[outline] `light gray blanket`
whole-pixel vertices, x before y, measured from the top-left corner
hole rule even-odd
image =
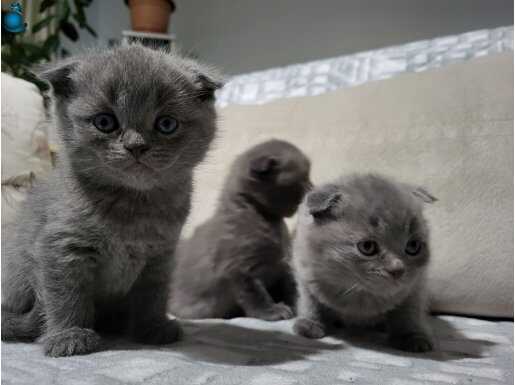
[[[462,317],[441,316],[433,319],[432,324],[438,340],[438,351],[428,354],[409,354],[389,349],[384,342],[385,336],[380,333],[364,332],[360,335],[341,335],[313,341],[293,335],[291,329],[292,321],[267,322],[249,318],[240,318],[229,321],[211,320],[184,323],[185,335],[181,342],[161,348],[131,344],[123,341],[109,341],[105,351],[89,355],[66,358],[46,358],[39,344],[2,343],[2,384],[51,384],[74,385],[99,384],[171,384],[204,385],[227,384],[268,385],[321,384],[328,385],[352,383],[357,384],[404,385],[473,384],[513,384],[513,322],[494,322]]]

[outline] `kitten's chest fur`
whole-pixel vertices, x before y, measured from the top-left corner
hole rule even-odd
[[[164,198],[152,196],[134,196],[122,195],[110,198],[99,204],[90,206],[90,217],[89,224],[102,230],[98,233],[101,240],[95,248],[98,254],[97,267],[97,296],[102,297],[120,296],[127,293],[140,275],[148,260],[166,255],[172,258],[177,239],[188,212],[189,208],[188,200],[181,196]]]
[[[291,255],[291,246],[288,231],[285,223],[282,220],[277,222],[269,224],[269,231],[262,240],[261,251],[257,255],[254,274],[262,279],[267,286],[274,284],[277,279],[282,276],[283,271],[286,267]]]

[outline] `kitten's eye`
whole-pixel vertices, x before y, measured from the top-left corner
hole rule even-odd
[[[106,133],[110,133],[118,129],[118,123],[116,118],[114,115],[107,113],[101,113],[94,116],[93,121],[93,125],[100,131]]]
[[[413,256],[417,255],[421,250],[422,246],[422,242],[421,242],[417,240],[410,240],[406,245],[405,250],[406,254]]]
[[[376,255],[379,251],[379,248],[378,243],[372,240],[364,240],[366,241],[362,241],[357,244],[359,250],[363,255],[368,256]]]
[[[161,133],[167,135],[171,134],[176,130],[178,126],[178,122],[175,118],[168,116],[162,116],[157,119],[155,123],[155,129]]]

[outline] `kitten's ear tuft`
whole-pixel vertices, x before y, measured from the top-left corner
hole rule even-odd
[[[215,91],[223,86],[224,82],[224,79],[220,72],[214,68],[200,63],[195,60],[187,58],[182,58],[179,65],[184,74],[192,83],[197,90],[198,99],[202,101],[214,101],[215,97]]]
[[[334,187],[329,187],[320,191],[316,191],[309,193],[306,199],[306,203],[310,216],[311,214],[316,221],[333,218],[338,213],[343,196],[341,192],[337,191]]]
[[[435,197],[425,189],[421,187],[417,187],[412,190],[412,194],[416,197],[421,200],[425,203],[427,203],[431,204],[439,200]]]
[[[193,81],[195,85],[198,89],[198,96],[200,100],[205,101],[211,101],[215,99],[215,91],[223,86],[223,83],[221,79],[217,79],[217,77],[203,73],[198,73]]]
[[[275,171],[276,171],[279,164],[278,160],[276,158],[269,156],[260,156],[255,158],[250,161],[250,168],[251,174],[255,176],[262,177],[269,175]]]
[[[69,62],[60,63],[51,67],[47,66],[41,67],[35,71],[39,78],[49,83],[54,91],[54,95],[58,97],[69,97],[73,92],[73,82],[71,75],[77,67],[79,63],[75,61]]]

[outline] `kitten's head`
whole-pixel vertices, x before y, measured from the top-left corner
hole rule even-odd
[[[345,177],[337,183],[326,185],[316,189],[307,196],[305,202],[305,213],[308,217],[307,241],[315,260],[314,265],[322,275],[331,277],[333,284],[351,285],[356,284],[359,289],[377,293],[394,293],[415,281],[429,261],[429,230],[422,213],[423,202],[430,203],[437,200],[423,189],[392,182],[383,177],[375,175]]]
[[[222,85],[217,77],[207,68],[173,53],[153,50],[136,44],[108,50],[95,52],[69,59],[41,72],[39,76],[52,86],[58,122],[58,128],[64,150],[75,172],[99,183],[142,190],[148,190],[170,182],[175,177],[187,174],[204,156],[216,130],[216,116],[213,104],[215,90]]]
[[[310,170],[310,160],[297,147],[285,141],[272,139],[255,146],[239,156],[234,163],[229,182],[237,194],[244,194],[249,197],[269,213],[274,216],[287,217],[291,216],[295,213],[305,194],[312,187],[309,176]]]

